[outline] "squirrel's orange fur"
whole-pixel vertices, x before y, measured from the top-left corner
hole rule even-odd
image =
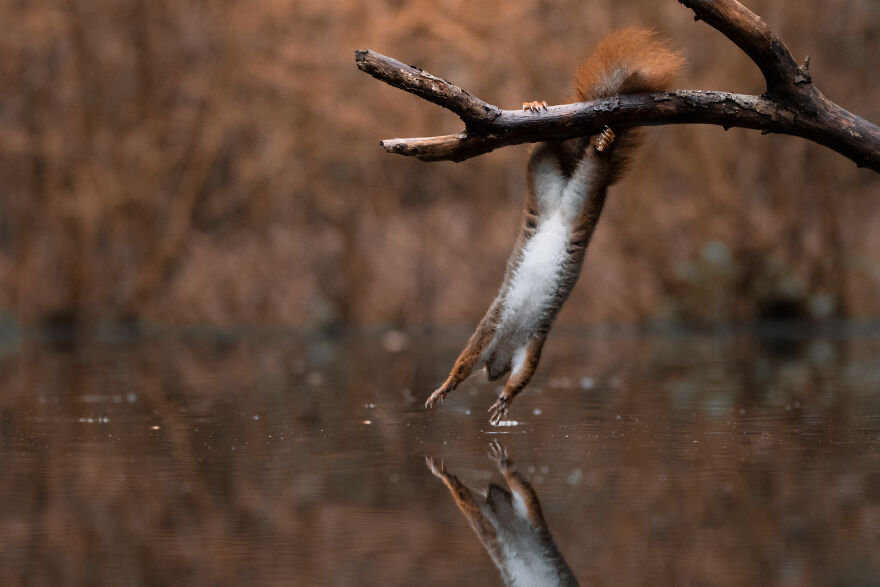
[[[453,390],[481,364],[485,365],[491,381],[512,371],[504,390],[490,410],[493,424],[506,416],[509,404],[530,381],[536,369],[546,337],[558,312],[577,281],[586,249],[604,204],[607,188],[621,177],[640,141],[640,129],[630,128],[556,142],[541,143],[533,149],[527,168],[528,189],[520,234],[508,264],[501,290],[458,359],[445,383],[430,396],[425,405],[431,407]],[[578,100],[587,101],[621,94],[659,91],[667,88],[683,63],[681,55],[663,42],[650,30],[624,29],[609,35],[581,65],[575,78]],[[523,108],[538,112],[547,106],[543,101],[524,102]]]
[[[594,50],[580,65],[575,76],[576,93],[581,101],[588,101],[621,94],[660,91],[669,87],[685,61],[680,53],[670,47],[653,31],[635,28],[625,28],[617,31],[604,38]]]
[[[574,78],[576,96],[579,101],[590,101],[622,94],[657,92],[668,88],[684,64],[683,56],[659,37],[655,31],[637,28],[624,28],[609,34],[598,45],[580,64]],[[627,171],[634,153],[641,143],[642,132],[639,127],[617,132],[612,157],[611,183],[615,182]]]

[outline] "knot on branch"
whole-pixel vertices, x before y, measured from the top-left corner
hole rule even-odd
[[[811,75],[809,71],[810,59],[809,54],[805,59],[803,64],[798,68],[798,72],[795,76],[793,82],[798,85],[804,84],[808,84],[812,83],[812,79]]]

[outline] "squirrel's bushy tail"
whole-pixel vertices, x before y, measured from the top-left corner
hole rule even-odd
[[[681,54],[661,39],[650,29],[626,28],[612,33],[603,39],[592,53],[581,64],[575,77],[576,91],[581,102],[622,94],[661,91],[667,89],[685,62]]]
[[[593,52],[582,62],[575,76],[576,95],[580,101],[588,101],[623,94],[661,91],[668,88],[684,63],[682,55],[651,30],[634,28],[626,28],[612,33],[602,40]],[[631,157],[641,141],[638,129],[623,130],[613,129],[617,135],[614,147],[610,151],[613,173],[612,181],[616,180],[625,171]]]

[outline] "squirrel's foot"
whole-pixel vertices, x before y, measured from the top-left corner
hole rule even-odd
[[[532,112],[537,112],[541,110],[546,110],[548,107],[548,103],[542,100],[540,101],[536,101],[524,102],[522,105],[522,110],[528,110]]]
[[[445,384],[439,388],[432,393],[430,397],[426,400],[425,405],[426,408],[431,408],[438,403],[442,402],[446,396],[452,389],[451,387],[447,387]]]
[[[487,456],[495,463],[499,470],[503,472],[512,466],[512,462],[509,457],[508,452],[506,447],[494,439],[489,445],[489,452]]]
[[[591,140],[591,144],[595,147],[598,152],[604,152],[611,146],[616,137],[615,133],[606,125],[604,129],[599,135],[594,136]]]
[[[509,405],[512,399],[502,394],[489,409],[490,417],[490,424],[494,426],[500,425],[498,424],[507,418],[509,409]]]

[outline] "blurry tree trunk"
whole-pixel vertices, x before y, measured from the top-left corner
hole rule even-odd
[[[199,197],[206,188],[211,169],[222,149],[223,143],[223,128],[209,122],[210,117],[203,107],[195,115],[189,135],[189,143],[171,205],[164,223],[159,228],[161,234],[155,240],[155,246],[136,275],[131,293],[123,306],[124,314],[137,315],[137,309],[165,283],[172,263],[183,249],[191,232],[193,216]]]

